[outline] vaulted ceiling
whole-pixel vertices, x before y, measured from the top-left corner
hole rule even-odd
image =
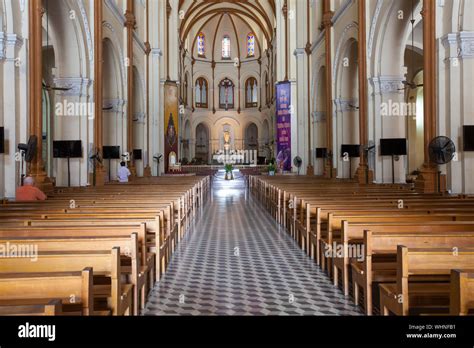
[[[269,43],[273,40],[275,21],[275,0],[180,0],[179,5],[179,10],[183,18],[180,25],[180,38],[183,43],[190,35],[195,36],[208,23],[225,15],[229,16],[234,21],[242,21],[255,33],[263,38]],[[191,41],[194,41],[195,37],[190,37]]]

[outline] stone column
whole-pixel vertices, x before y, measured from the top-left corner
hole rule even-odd
[[[45,10],[42,6],[42,0],[30,0],[29,3],[29,93],[29,136],[36,136],[38,141],[37,146],[37,153],[30,165],[29,171],[29,175],[35,178],[38,187],[44,191],[49,192],[53,190],[53,186],[44,169],[44,164],[42,156],[42,135],[43,131],[42,126],[42,37],[43,30],[42,25],[42,18]]]
[[[214,115],[216,112],[216,104],[215,99],[216,93],[218,93],[218,91],[216,92],[215,87],[215,71],[216,63],[213,59],[211,63],[212,71],[212,90],[213,106],[212,110]],[[194,68],[195,61],[194,58],[192,64]],[[209,91],[207,91],[207,97],[209,100]],[[219,90],[219,86],[218,88],[217,90]]]
[[[127,29],[127,54],[128,58],[127,65],[127,109],[128,113],[127,122],[127,150],[132,157],[133,147],[133,124],[134,102],[134,95],[133,91],[134,75],[133,64],[134,60],[133,55],[133,33],[136,25],[136,21],[134,13],[134,0],[127,0],[127,9],[125,15],[125,21],[124,25]],[[130,156],[129,168],[133,178],[136,176],[135,160]]]
[[[306,20],[307,32],[307,42],[305,47],[305,51],[307,55],[307,104],[307,118],[308,140],[308,154],[307,175],[311,176],[314,175],[314,170],[312,158],[312,135],[311,131],[312,129],[311,106],[311,45],[311,24],[310,17],[311,13],[310,2],[312,0],[307,0],[306,8],[307,14]]]
[[[94,142],[96,150],[102,159],[103,137],[103,60],[103,30],[102,26],[103,16],[103,0],[94,0]],[[95,186],[104,186],[106,173],[103,163],[97,163],[96,168]]]
[[[2,113],[3,125],[5,128],[5,139],[8,144],[5,148],[5,154],[0,157],[0,185],[4,185],[0,194],[0,197],[11,198],[15,197],[16,188],[19,182],[19,166],[16,160],[17,149],[16,144],[26,141],[19,134],[26,135],[27,132],[25,123],[27,119],[26,112],[20,105],[25,103],[23,97],[25,94],[26,89],[17,77],[19,76],[19,63],[26,61],[26,50],[23,46],[25,42],[17,33],[0,33],[0,46],[4,46],[4,50],[0,49],[0,63],[3,67],[3,76],[1,71],[0,74],[2,80],[0,83],[3,89],[3,98],[0,97],[1,103],[0,109]]]
[[[358,17],[359,33],[358,38],[359,46],[358,48],[359,74],[358,78],[359,82],[359,142],[361,146],[360,157],[360,162],[354,179],[361,184],[368,184],[373,182],[373,172],[369,170],[367,154],[366,149],[368,145],[368,104],[367,65],[367,47],[366,24],[366,0],[358,0]]]
[[[289,63],[289,33],[288,12],[288,0],[284,0],[284,2],[282,10],[285,26],[285,55],[284,53],[285,59],[285,74],[284,81],[288,81]]]
[[[170,18],[172,9],[169,0],[167,0],[166,5],[166,25],[165,23],[166,30],[166,38],[165,36],[166,44],[166,80],[169,81],[171,80],[170,75],[170,58],[169,60],[170,54],[169,56],[170,48],[170,32],[169,28],[170,24]]]
[[[145,44],[146,50],[146,109],[146,153],[143,154],[143,158],[146,158],[146,165],[144,169],[144,177],[152,177],[152,170],[150,165],[149,154],[151,150],[150,141],[150,76],[150,60],[151,46],[149,40],[149,30],[150,32],[149,23],[149,17],[150,15],[149,0],[146,0],[146,40]]]
[[[332,18],[334,14],[330,7],[330,0],[324,0],[323,7],[323,24],[325,32],[326,68],[327,73],[326,76],[326,107],[327,143],[327,150],[328,154],[332,154],[333,157],[336,156],[333,147],[333,123],[332,78],[332,24]],[[324,176],[328,178],[332,178],[336,176],[336,170],[334,169],[333,158],[328,160],[327,159],[325,166]]]
[[[436,0],[424,0],[422,13],[423,19],[423,45],[424,67],[424,159],[424,163],[415,184],[416,189],[426,193],[432,193],[437,191],[437,180],[438,166],[430,162],[429,155],[429,144],[434,137],[435,139],[437,132],[437,109],[436,104],[437,100],[436,77],[437,72],[436,65],[437,50],[436,43]]]
[[[237,111],[240,115],[241,111],[241,63],[239,58],[237,69],[238,69],[238,87],[237,85],[238,91],[238,106]],[[235,97],[235,91],[234,93],[234,99]],[[245,93],[244,91],[244,95],[245,96]],[[244,99],[246,98],[244,97]],[[235,108],[235,105],[234,106]]]

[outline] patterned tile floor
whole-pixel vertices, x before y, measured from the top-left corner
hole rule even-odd
[[[335,288],[324,273],[306,256],[286,233],[258,203],[251,197],[246,189],[244,180],[240,177],[231,182],[224,180],[221,172],[214,180],[211,196],[200,213],[186,239],[182,240],[165,275],[152,291],[143,315],[362,315],[349,298],[345,298],[339,289]]]

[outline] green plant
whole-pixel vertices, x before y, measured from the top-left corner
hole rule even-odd
[[[232,164],[227,164],[226,163],[225,168],[226,173],[232,172],[233,171],[233,167]]]
[[[274,163],[270,163],[268,166],[268,171],[270,172],[274,172],[276,171],[276,167]]]

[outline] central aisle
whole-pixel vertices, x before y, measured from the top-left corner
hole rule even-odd
[[[237,179],[231,182],[223,180],[223,174],[213,179],[213,189],[209,198],[186,238],[182,240],[165,275],[152,291],[144,315],[360,315],[360,311],[337,289],[331,283],[328,278],[258,203],[248,193],[240,173],[236,173]]]

